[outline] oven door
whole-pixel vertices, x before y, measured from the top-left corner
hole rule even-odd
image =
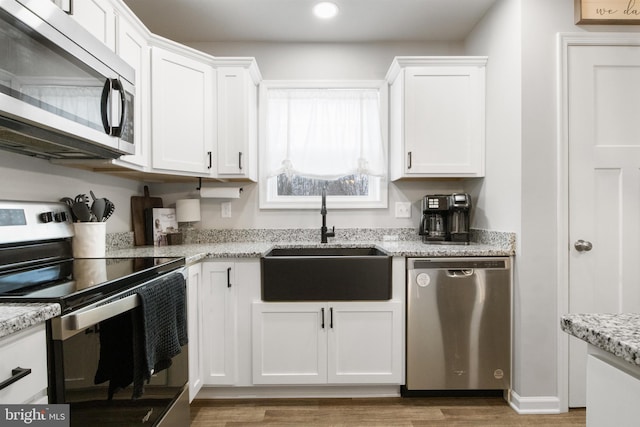
[[[130,290],[123,294],[52,320],[50,324],[49,356],[50,362],[49,397],[50,403],[70,403],[71,426],[132,426],[139,425],[150,426],[189,425],[188,383],[188,346],[184,345],[180,354],[172,358],[170,367],[153,374],[151,380],[144,383],[144,392],[141,397],[133,398],[133,385],[128,383],[126,370],[134,362],[127,356],[123,359],[134,338],[126,323],[132,316],[139,304],[139,297]],[[114,390],[109,387],[120,378],[96,384],[105,368],[122,369],[125,380],[120,384],[130,384],[122,388],[113,386]],[[116,355],[116,359],[111,359],[110,355]]]

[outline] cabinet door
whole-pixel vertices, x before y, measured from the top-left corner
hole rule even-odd
[[[327,380],[327,309],[325,304],[313,303],[265,303],[255,302],[253,306],[252,320],[253,358],[253,384],[324,384]]]
[[[404,173],[408,176],[424,175],[435,176],[484,176],[484,67],[456,66],[458,67],[409,67],[405,70],[404,99],[404,140],[405,144]]]
[[[214,69],[209,65],[158,47],[153,47],[151,76],[152,84],[152,168],[156,169],[207,175],[213,167],[212,159],[214,143],[213,123],[213,100],[215,95],[213,85]]]
[[[203,283],[200,303],[202,323],[203,344],[202,353],[204,357],[204,385],[234,385],[237,377],[236,355],[237,351],[237,288],[235,284],[235,263],[221,262],[206,262],[202,264],[203,274]]]
[[[387,384],[402,384],[402,333],[401,302],[375,302],[329,303],[328,364],[328,383]]]
[[[146,39],[143,34],[134,27],[128,20],[121,16],[118,20],[116,53],[130,65],[135,71],[134,128],[134,142],[135,154],[123,156],[114,161],[119,164],[124,162],[124,166],[131,164],[142,168],[148,166],[150,157],[149,148],[149,120],[150,100],[148,95],[149,91],[149,50]]]
[[[249,77],[247,70],[241,67],[219,67],[217,71],[218,107],[217,136],[218,152],[217,160],[218,176],[231,175],[255,179],[252,166],[256,159],[252,157],[251,145],[257,145],[257,87]]]
[[[12,371],[19,368],[31,369],[31,373],[21,378],[0,390],[0,404],[16,404],[47,403],[47,355],[45,325],[41,324],[7,336],[0,339],[0,382],[7,380],[12,376]],[[18,425],[23,423],[14,423]]]
[[[189,402],[193,400],[202,386],[203,382],[203,360],[201,343],[202,343],[202,321],[200,301],[202,296],[202,273],[201,264],[199,263],[188,267],[188,282],[187,286],[188,298],[188,310],[189,366]]]
[[[83,0],[72,2],[71,15],[85,28],[98,39],[110,48],[115,51],[115,14],[114,9],[109,2],[102,0]]]

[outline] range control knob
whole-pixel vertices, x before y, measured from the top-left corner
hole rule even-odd
[[[41,222],[46,223],[52,222],[54,219],[53,212],[44,212],[40,214],[40,218]]]
[[[54,218],[55,222],[67,222],[68,217],[66,212],[62,211],[54,214]]]

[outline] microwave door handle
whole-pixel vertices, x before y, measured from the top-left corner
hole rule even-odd
[[[124,88],[119,78],[117,79],[112,79],[113,87],[116,90],[118,90],[120,98],[120,118],[118,126],[112,127],[112,131],[111,135],[116,137],[120,137],[124,128],[126,116],[126,96]]]
[[[109,112],[111,103],[110,102],[110,96],[112,85],[112,79],[107,78],[104,84],[102,92],[101,101],[101,114],[103,127],[105,131],[108,135],[111,135],[112,130],[111,126],[109,122]]]
[[[101,109],[102,123],[105,131],[108,135],[120,137],[123,129],[126,111],[126,100],[124,87],[118,79],[107,78],[103,87],[101,99]],[[116,90],[119,92],[120,98],[120,117],[119,126],[112,126],[109,120],[109,113],[111,113],[111,117],[115,116],[113,108],[114,106],[112,93]]]

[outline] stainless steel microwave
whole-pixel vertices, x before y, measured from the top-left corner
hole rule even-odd
[[[134,153],[134,96],[135,70],[49,0],[0,0],[0,149],[51,159],[108,159]]]

